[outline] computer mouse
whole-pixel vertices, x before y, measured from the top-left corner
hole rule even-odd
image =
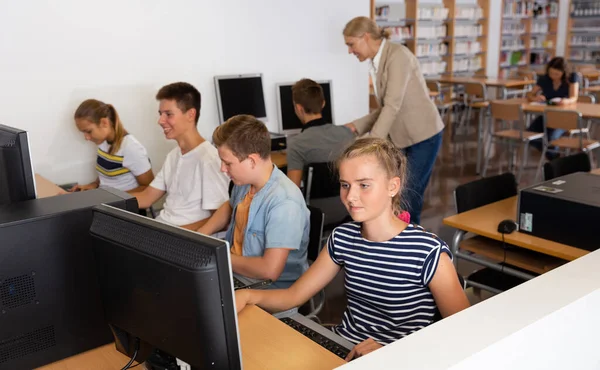
[[[508,219],[501,221],[498,225],[498,232],[502,234],[509,234],[513,232],[517,229],[517,223],[512,220]]]

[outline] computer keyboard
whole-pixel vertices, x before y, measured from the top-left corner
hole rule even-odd
[[[324,336],[300,323],[290,318],[282,318],[281,321],[326,349],[343,359],[349,354],[350,350],[340,345],[334,341]]]
[[[245,286],[245,284],[241,281],[235,277],[233,277],[234,287],[234,289],[238,289],[246,287]]]

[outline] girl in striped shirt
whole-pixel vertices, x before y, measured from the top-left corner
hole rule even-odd
[[[302,305],[323,288],[335,277],[342,267],[345,271],[345,285],[348,302],[342,321],[333,331],[356,344],[346,360],[361,356],[412,333],[432,323],[437,309],[444,318],[468,307],[469,303],[457,277],[448,246],[435,235],[414,224],[408,224],[397,217],[401,202],[401,194],[407,177],[405,156],[390,141],[374,138],[357,139],[338,159],[341,193],[341,199],[354,221],[335,228],[328,240],[327,244],[313,265],[290,288],[282,290],[236,290],[236,302],[238,313],[246,304],[255,304],[272,312],[284,311]]]

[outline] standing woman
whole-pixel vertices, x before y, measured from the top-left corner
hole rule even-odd
[[[83,133],[85,139],[97,145],[97,152],[96,169],[98,176],[93,183],[82,185],[76,185],[69,191],[83,191],[103,187],[110,187],[130,193],[142,191],[151,183],[154,177],[145,147],[135,138],[125,130],[117,112],[111,104],[107,104],[95,99],[88,99],[81,103],[74,114],[75,123],[79,131]]]
[[[434,164],[441,145],[442,138],[443,122],[434,103],[429,97],[429,93],[417,59],[410,50],[402,45],[389,42],[389,32],[379,28],[374,21],[366,17],[356,17],[345,25],[343,33],[349,53],[354,54],[360,62],[369,60],[370,73],[379,108],[369,114],[346,125],[357,134],[361,135],[370,131],[371,136],[389,139],[398,148],[403,150],[408,160],[409,180],[405,197],[412,222],[419,224],[424,192],[429,181]]]

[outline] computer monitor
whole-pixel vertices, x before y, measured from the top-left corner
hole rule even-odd
[[[91,232],[96,241],[94,249],[105,314],[113,332],[118,350],[132,357],[139,346],[137,361],[144,361],[155,348],[188,364],[193,368],[206,369],[241,369],[241,356],[228,243],[111,207],[102,205],[95,208]]]
[[[89,230],[92,222],[92,207],[104,203],[125,209],[131,212],[138,212],[137,201],[128,194],[114,189],[105,188],[9,204],[0,206],[0,369],[33,369],[98,347],[112,342],[113,338],[103,312],[95,269],[95,262]]]
[[[262,82],[262,74],[246,74],[244,75],[214,76],[220,124],[224,122],[233,116],[240,114],[246,114],[251,115],[267,124],[267,118],[264,94]]]
[[[35,178],[31,159],[28,135],[26,131],[10,127],[4,125],[0,125],[0,205],[19,202],[36,198]]]
[[[299,133],[303,126],[295,113],[292,97],[292,87],[295,83],[280,83],[276,85],[277,104],[278,108],[279,126],[279,133],[288,135],[291,134]],[[330,123],[335,123],[334,121],[332,93],[332,82],[328,80],[315,81],[320,84],[323,90],[325,103],[322,113],[324,120]]]

